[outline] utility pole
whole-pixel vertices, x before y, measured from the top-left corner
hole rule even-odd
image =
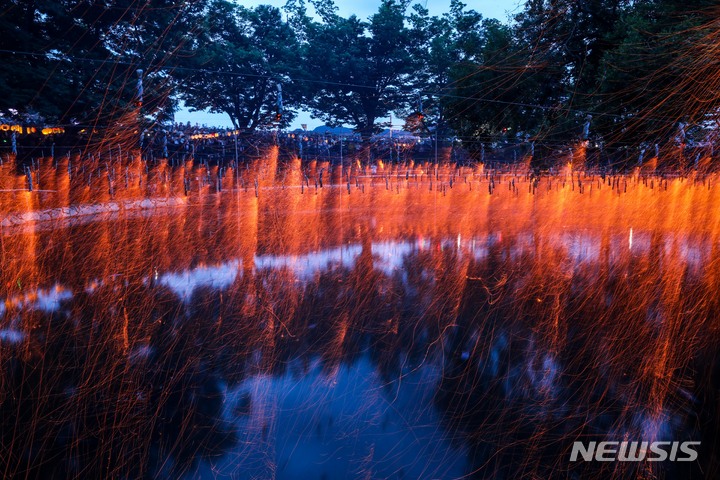
[[[279,137],[280,123],[282,119],[283,111],[282,87],[281,82],[276,85],[278,90],[277,105],[277,110],[276,119],[277,123],[276,136],[276,143],[279,144]]]
[[[144,73],[142,69],[137,69],[138,80],[137,81],[137,95],[136,104],[138,108],[142,107],[144,91],[143,84],[143,73]]]
[[[137,81],[136,90],[136,100],[137,114],[138,130],[140,133],[139,145],[141,150],[140,154],[142,157],[142,151],[144,138],[144,134],[141,116],[141,112],[143,101],[144,92],[143,83],[143,73],[144,73],[142,69],[137,69],[136,72],[138,77]]]
[[[238,169],[238,159],[239,161],[238,154],[238,132],[237,128],[234,132],[234,143],[235,163],[235,168]]]
[[[592,117],[592,115],[587,115],[583,130],[583,141],[587,141],[589,140],[590,132],[590,128]]]

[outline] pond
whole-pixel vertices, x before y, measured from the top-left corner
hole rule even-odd
[[[720,474],[716,445],[720,438],[719,278],[720,190],[715,176],[671,177],[638,172],[622,176],[564,170],[537,177],[519,167],[501,171],[421,164],[381,165],[374,168],[283,161],[271,150],[263,161],[236,169],[196,165],[147,164],[131,159],[115,166],[78,167],[68,159],[38,163],[32,192],[12,165],[1,165],[0,377],[1,469],[3,478],[541,478],[710,477]],[[695,462],[570,462],[574,441],[701,441]]]

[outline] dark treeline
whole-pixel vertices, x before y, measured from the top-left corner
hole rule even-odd
[[[140,119],[146,122],[168,122],[182,100],[189,108],[227,114],[235,127],[249,133],[289,125],[299,110],[307,110],[329,125],[352,125],[365,140],[380,130],[389,114],[406,119],[405,129],[429,136],[455,137],[470,151],[479,152],[482,144],[507,141],[551,149],[585,140],[597,146],[644,148],[689,143],[713,146],[717,129],[717,8],[713,0],[590,0],[529,0],[507,23],[485,18],[459,1],[451,0],[445,13],[434,17],[421,5],[408,0],[384,0],[370,18],[342,17],[331,0],[289,0],[282,10],[265,4],[250,8],[225,0],[68,1],[6,0],[0,14],[0,92],[0,117],[17,121],[98,126],[128,126]]]

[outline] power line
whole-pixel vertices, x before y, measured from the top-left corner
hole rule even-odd
[[[442,98],[446,98],[479,102],[536,109],[547,111],[564,112],[622,119],[628,119],[625,115],[577,109],[561,106],[549,106],[522,102],[518,102],[458,95],[450,93],[415,89],[411,87],[402,87],[407,93]],[[64,61],[98,63],[102,64],[111,63],[115,65],[136,66],[140,65],[144,62],[124,61],[116,58],[98,59],[61,54],[62,58],[53,58],[47,53],[0,49],[0,53],[38,57],[60,62]],[[161,70],[194,72],[203,74],[224,75],[237,77],[258,78],[277,81],[283,80],[280,76],[245,72],[236,72],[169,65],[155,65],[154,69]],[[306,78],[298,79],[286,77],[293,81],[363,89],[375,89],[377,86]],[[672,119],[650,118],[645,117],[646,119],[665,122]]]

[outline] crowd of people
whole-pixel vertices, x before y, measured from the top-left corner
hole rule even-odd
[[[527,158],[553,163],[575,161],[577,145],[546,145],[526,138],[515,141],[488,143],[472,147],[454,138],[441,138],[437,143],[432,135],[419,136],[403,131],[385,131],[366,139],[349,129],[333,129],[322,127],[312,131],[298,129],[290,131],[268,130],[249,133],[242,130],[186,123],[159,125],[142,130],[118,126],[111,128],[76,126],[35,126],[0,123],[0,157],[3,161],[12,155],[20,159],[26,159],[76,154],[92,155],[93,151],[117,147],[126,152],[139,148],[145,158],[166,158],[175,163],[192,158],[199,162],[220,163],[225,161],[258,159],[264,155],[268,147],[275,145],[280,147],[281,154],[307,160],[329,161],[335,163],[352,158],[371,163],[379,159],[386,161],[426,160],[464,162],[469,156],[483,163],[502,163],[522,161]],[[713,149],[704,143],[683,143],[681,148],[676,142],[662,147],[642,144],[638,146],[611,149],[586,141],[582,153],[586,160],[599,165],[618,165],[635,166],[653,158],[673,158],[673,164],[696,169],[705,157],[714,155]]]
[[[212,127],[178,123],[168,126],[144,131],[140,140],[142,149],[158,157],[189,156],[203,160],[219,160],[237,157],[246,157],[261,154],[262,148],[271,145],[279,145],[284,152],[293,154],[302,159],[313,158],[328,160],[340,160],[349,155],[355,155],[362,151],[371,156],[388,156],[393,159],[403,159],[411,152],[415,155],[430,155],[434,150],[434,140],[430,138],[423,138],[404,132],[384,132],[364,141],[360,135],[351,131],[345,132],[296,130],[292,131],[260,131],[249,134],[237,129]]]

